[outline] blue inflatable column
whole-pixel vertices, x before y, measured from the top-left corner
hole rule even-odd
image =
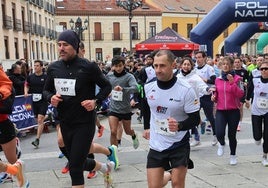
[[[226,38],[224,45],[224,50],[225,54],[230,53],[238,53],[240,56],[241,52],[241,46],[250,38],[257,32],[259,32],[261,31],[259,27],[258,22],[246,22],[248,23],[244,23],[240,24],[228,38]]]

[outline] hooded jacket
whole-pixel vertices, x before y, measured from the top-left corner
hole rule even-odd
[[[240,102],[240,98],[242,98],[244,94],[243,83],[240,81],[242,80],[240,76],[236,75],[234,75],[234,80],[231,84],[230,82],[223,79],[222,77],[216,78],[215,83],[216,91],[214,94],[216,98],[215,102],[218,104],[216,106],[217,110],[228,110],[239,109],[241,105]]]

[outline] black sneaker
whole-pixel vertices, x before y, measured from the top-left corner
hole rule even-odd
[[[36,140],[31,143],[34,147],[35,145],[35,148],[38,148],[39,146],[39,139],[34,139]]]

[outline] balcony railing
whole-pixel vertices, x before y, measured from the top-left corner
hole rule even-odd
[[[99,34],[94,33],[93,36],[93,40],[95,41],[99,41],[97,40],[101,41],[99,40],[104,40],[104,34],[102,33],[97,33]]]
[[[112,40],[122,40],[122,33],[112,33]]]
[[[140,40],[140,33],[137,33],[135,34],[132,35],[132,40]]]
[[[15,28],[13,28],[17,31],[22,31],[22,21],[19,19],[15,19]]]
[[[30,33],[31,29],[30,22],[24,21],[23,30],[23,32],[28,33]]]
[[[4,15],[6,16],[4,16],[3,25],[5,29],[12,29],[13,28],[12,24],[12,20],[11,16]]]

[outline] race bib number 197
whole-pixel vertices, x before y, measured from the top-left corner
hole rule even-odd
[[[74,96],[76,95],[75,91],[75,87],[76,81],[75,79],[63,79],[55,78],[54,81],[55,86],[56,90],[57,93],[61,95],[70,96]]]

